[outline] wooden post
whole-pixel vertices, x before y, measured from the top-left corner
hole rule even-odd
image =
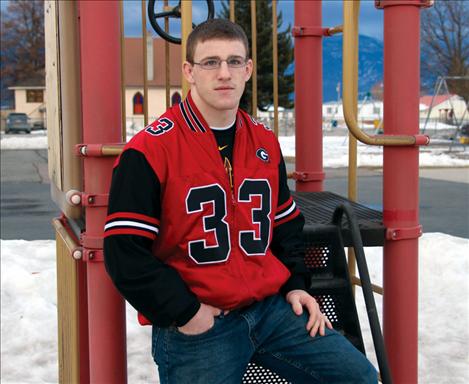
[[[189,35],[192,30],[192,0],[186,0],[181,2],[181,54],[182,64],[186,59],[186,47],[187,39]],[[183,76],[182,78],[182,85],[183,99],[187,96],[188,91],[190,90],[190,86]]]
[[[256,0],[251,0],[250,4],[251,8],[251,40],[252,38],[251,46],[252,44],[251,51],[251,55],[253,63],[252,82],[252,109],[251,113],[253,117],[257,118],[257,38],[256,15]]]
[[[278,113],[278,47],[277,24],[277,0],[272,0],[272,31],[273,53],[273,93],[274,115],[274,132],[277,138],[279,134]]]
[[[141,0],[142,30],[142,41],[143,63],[143,84],[144,98],[143,102],[144,112],[144,126],[148,125],[148,78],[147,47],[147,40],[146,17],[146,0]]]

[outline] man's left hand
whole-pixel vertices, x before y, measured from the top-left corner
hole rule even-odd
[[[314,298],[304,290],[298,290],[291,290],[286,296],[286,301],[290,303],[295,314],[299,316],[303,313],[303,307],[306,307],[309,313],[309,319],[305,327],[312,337],[316,335],[318,331],[321,336],[325,336],[325,327],[333,329],[332,325],[328,318],[321,312],[318,304]]]

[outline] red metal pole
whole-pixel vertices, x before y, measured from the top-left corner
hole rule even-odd
[[[86,209],[86,230],[82,237],[84,252],[84,258],[87,262],[87,274],[89,337],[89,365],[91,383],[127,383],[125,310],[124,302],[105,271],[102,254],[103,231],[107,208],[102,202],[109,189],[114,158],[84,157],[84,193],[90,195],[95,195],[97,199],[91,198],[84,202]],[[80,31],[81,81],[83,124],[83,140],[84,144],[107,143],[121,142],[120,42],[119,2],[103,1],[79,1]]]
[[[322,0],[315,1],[295,1],[295,26],[292,31],[295,38],[294,46],[295,64],[295,104],[296,126],[296,191],[322,191],[324,175],[323,169],[322,134],[322,38],[323,34],[322,25]]]
[[[422,232],[419,223],[419,147],[398,147],[386,146],[384,150],[384,167],[383,218],[387,233],[384,251],[384,336],[394,383],[417,383],[418,379],[418,238]],[[377,5],[384,9],[384,133],[388,135],[393,134],[414,135],[419,133],[420,50],[419,45],[420,9],[421,1],[396,1],[380,1]]]

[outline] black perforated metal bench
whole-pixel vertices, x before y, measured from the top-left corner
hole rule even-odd
[[[361,248],[361,264],[359,268],[361,277],[367,271],[366,263],[363,267],[364,257],[361,235],[367,226],[367,219],[363,216],[363,212],[370,214],[369,209],[360,205],[361,221],[360,230],[357,221],[353,224],[347,221],[342,224],[342,215],[345,209],[347,218],[351,213],[353,219],[352,207],[347,204],[347,200],[339,196],[339,200],[333,208],[330,201],[335,199],[336,195],[325,192],[318,200],[330,200],[327,204],[321,206],[329,212],[318,212],[323,215],[322,222],[313,224],[310,217],[306,219],[307,224],[304,229],[305,257],[305,263],[310,273],[309,293],[315,297],[323,313],[327,315],[335,330],[341,333],[360,351],[365,354],[361,330],[349,276],[344,246],[349,245],[354,245]],[[243,383],[248,384],[256,384],[289,383],[276,374],[254,363],[250,363],[244,376]],[[375,342],[375,350],[378,342],[378,349],[382,355],[378,357],[381,372],[385,370],[385,383],[391,383],[380,329],[375,329],[373,337]],[[371,235],[368,231],[368,240],[374,236],[372,240],[373,246],[383,240],[380,233],[384,233],[379,212],[371,212],[374,222]],[[313,209],[309,203],[307,211],[303,206],[308,203],[308,195],[303,194],[301,203],[295,193],[295,200],[306,217]],[[367,300],[367,307],[372,299],[371,288]],[[378,328],[376,311],[374,309],[375,321],[374,328]],[[337,203],[342,204],[336,212]],[[344,237],[346,237],[349,244],[345,244]],[[328,213],[328,220],[323,219]]]

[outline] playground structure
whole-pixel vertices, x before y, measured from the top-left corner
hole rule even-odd
[[[469,76],[439,76],[435,83],[435,87],[424,123],[422,131],[424,133],[436,128],[438,121],[434,119],[433,124],[430,120],[435,104],[436,98],[441,95],[448,97],[445,108],[438,111],[444,113],[439,120],[443,117],[443,123],[449,123],[452,128],[453,127],[450,139],[450,151],[455,143],[457,143],[464,145],[469,144],[469,117],[468,104],[462,99],[457,101],[459,105],[455,106],[453,101],[450,93],[447,80],[459,82],[457,81],[465,82],[469,81]]]
[[[124,302],[113,286],[104,269],[102,243],[112,166],[125,141],[125,106],[123,102],[123,16],[121,2],[94,1],[60,2],[46,1],[46,81],[48,92],[49,171],[52,197],[62,211],[62,216],[53,221],[57,236],[58,300],[59,322],[59,382],[102,383],[123,383],[127,382]],[[358,29],[359,1],[344,2],[344,25],[328,29],[322,26],[321,1],[296,1],[293,34],[295,38],[295,87],[296,143],[295,171],[290,175],[296,182],[296,196],[307,209],[311,196],[323,196],[322,127],[322,39],[336,33],[343,33],[343,85],[344,115],[350,131],[349,184],[349,200],[357,201],[356,174],[356,141],[384,147],[383,188],[383,205],[381,235],[384,246],[384,287],[373,288],[384,296],[383,324],[385,344],[394,383],[416,383],[418,379],[417,361],[418,279],[418,238],[423,232],[419,224],[418,175],[419,146],[428,144],[428,137],[419,134],[419,22],[421,9],[432,5],[431,0],[376,0],[376,8],[384,13],[384,135],[370,136],[361,131],[357,123]],[[182,1],[177,9],[168,7],[159,16],[181,16],[183,46],[192,26],[191,1]],[[274,86],[273,92],[275,116],[278,111],[275,28],[273,28]],[[355,271],[354,254],[349,252],[350,281],[356,285],[362,284]],[[255,6],[251,10],[253,36],[252,57],[256,63]],[[253,111],[256,111],[256,77],[254,72],[253,83]],[[148,118],[147,101],[149,96],[144,92],[145,124]],[[230,18],[234,19],[235,1],[230,1]],[[275,0],[273,4],[273,25],[277,26]],[[142,3],[142,17],[146,18],[146,7]],[[146,30],[144,22],[142,31],[146,42]],[[360,228],[365,240],[367,230]],[[146,62],[142,73],[146,78]],[[279,132],[274,121],[274,131]]]

